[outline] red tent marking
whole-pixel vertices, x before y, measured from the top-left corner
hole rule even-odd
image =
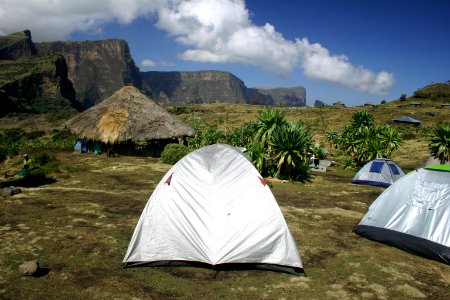
[[[267,183],[265,179],[261,177],[258,176],[258,177],[260,180],[262,185],[265,186],[267,185]]]
[[[172,174],[166,179],[165,183],[169,185],[170,185],[172,177],[173,174]]]

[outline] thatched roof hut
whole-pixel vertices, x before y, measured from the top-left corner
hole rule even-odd
[[[194,136],[194,129],[172,115],[143,94],[139,90],[132,86],[125,86],[110,97],[67,121],[64,126],[73,133],[84,139],[88,140],[99,141],[103,143],[112,144],[127,142],[146,142],[158,140],[165,140]]]

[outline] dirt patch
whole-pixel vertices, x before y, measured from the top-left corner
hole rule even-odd
[[[325,262],[326,260],[334,258],[338,253],[333,251],[324,250],[317,253],[303,253],[302,259],[304,265],[310,267],[308,268],[315,267],[324,268],[326,267]]]
[[[79,266],[75,269],[71,269],[70,271],[72,275],[72,282],[77,286],[84,288],[92,287],[101,284],[103,280],[109,278],[112,270],[105,268],[101,268],[94,266],[89,266],[83,267]]]

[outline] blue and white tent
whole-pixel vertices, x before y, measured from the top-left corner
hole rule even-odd
[[[358,184],[362,184],[374,186],[388,187],[397,180],[401,177],[405,175],[401,168],[397,165],[391,160],[382,158],[378,158],[369,162],[363,166],[353,178],[352,183]]]
[[[74,150],[82,153],[86,153],[87,151],[87,142],[85,140],[79,139],[74,146]]]
[[[404,117],[397,118],[392,120],[393,122],[398,123],[412,124],[416,126],[419,126],[421,123],[422,122],[418,120],[413,118],[404,116]]]

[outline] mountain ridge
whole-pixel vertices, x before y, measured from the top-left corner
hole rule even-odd
[[[13,84],[10,82],[19,80],[20,74],[12,78],[2,75],[8,65],[11,70],[13,64],[21,65],[24,74],[30,61],[35,60],[47,61],[52,55],[62,55],[59,66],[54,66],[55,74],[64,79],[67,88],[67,80],[71,83],[73,91],[68,91],[57,85],[56,90],[62,91],[56,96],[68,100],[72,106],[79,110],[84,110],[102,101],[125,85],[132,84],[159,104],[164,105],[180,106],[192,103],[212,103],[216,102],[257,104],[266,105],[306,106],[306,90],[302,87],[265,89],[253,88],[248,88],[242,80],[230,72],[219,70],[177,71],[166,72],[158,71],[151,71],[141,72],[132,58],[128,44],[125,40],[117,39],[78,41],[61,41],[33,43],[29,29],[6,36],[0,37],[0,105],[11,102],[13,97],[16,103],[23,101],[32,102],[33,96],[23,98],[20,94],[14,93],[3,85],[7,84],[11,87],[20,83]],[[45,85],[41,84],[36,95],[49,94],[45,90]],[[35,66],[32,70],[33,78],[42,72]],[[31,86],[40,84],[29,80]],[[61,74],[61,70],[66,70],[67,74]],[[48,81],[55,82],[59,81],[54,78]],[[5,82],[1,81],[3,77]]]

